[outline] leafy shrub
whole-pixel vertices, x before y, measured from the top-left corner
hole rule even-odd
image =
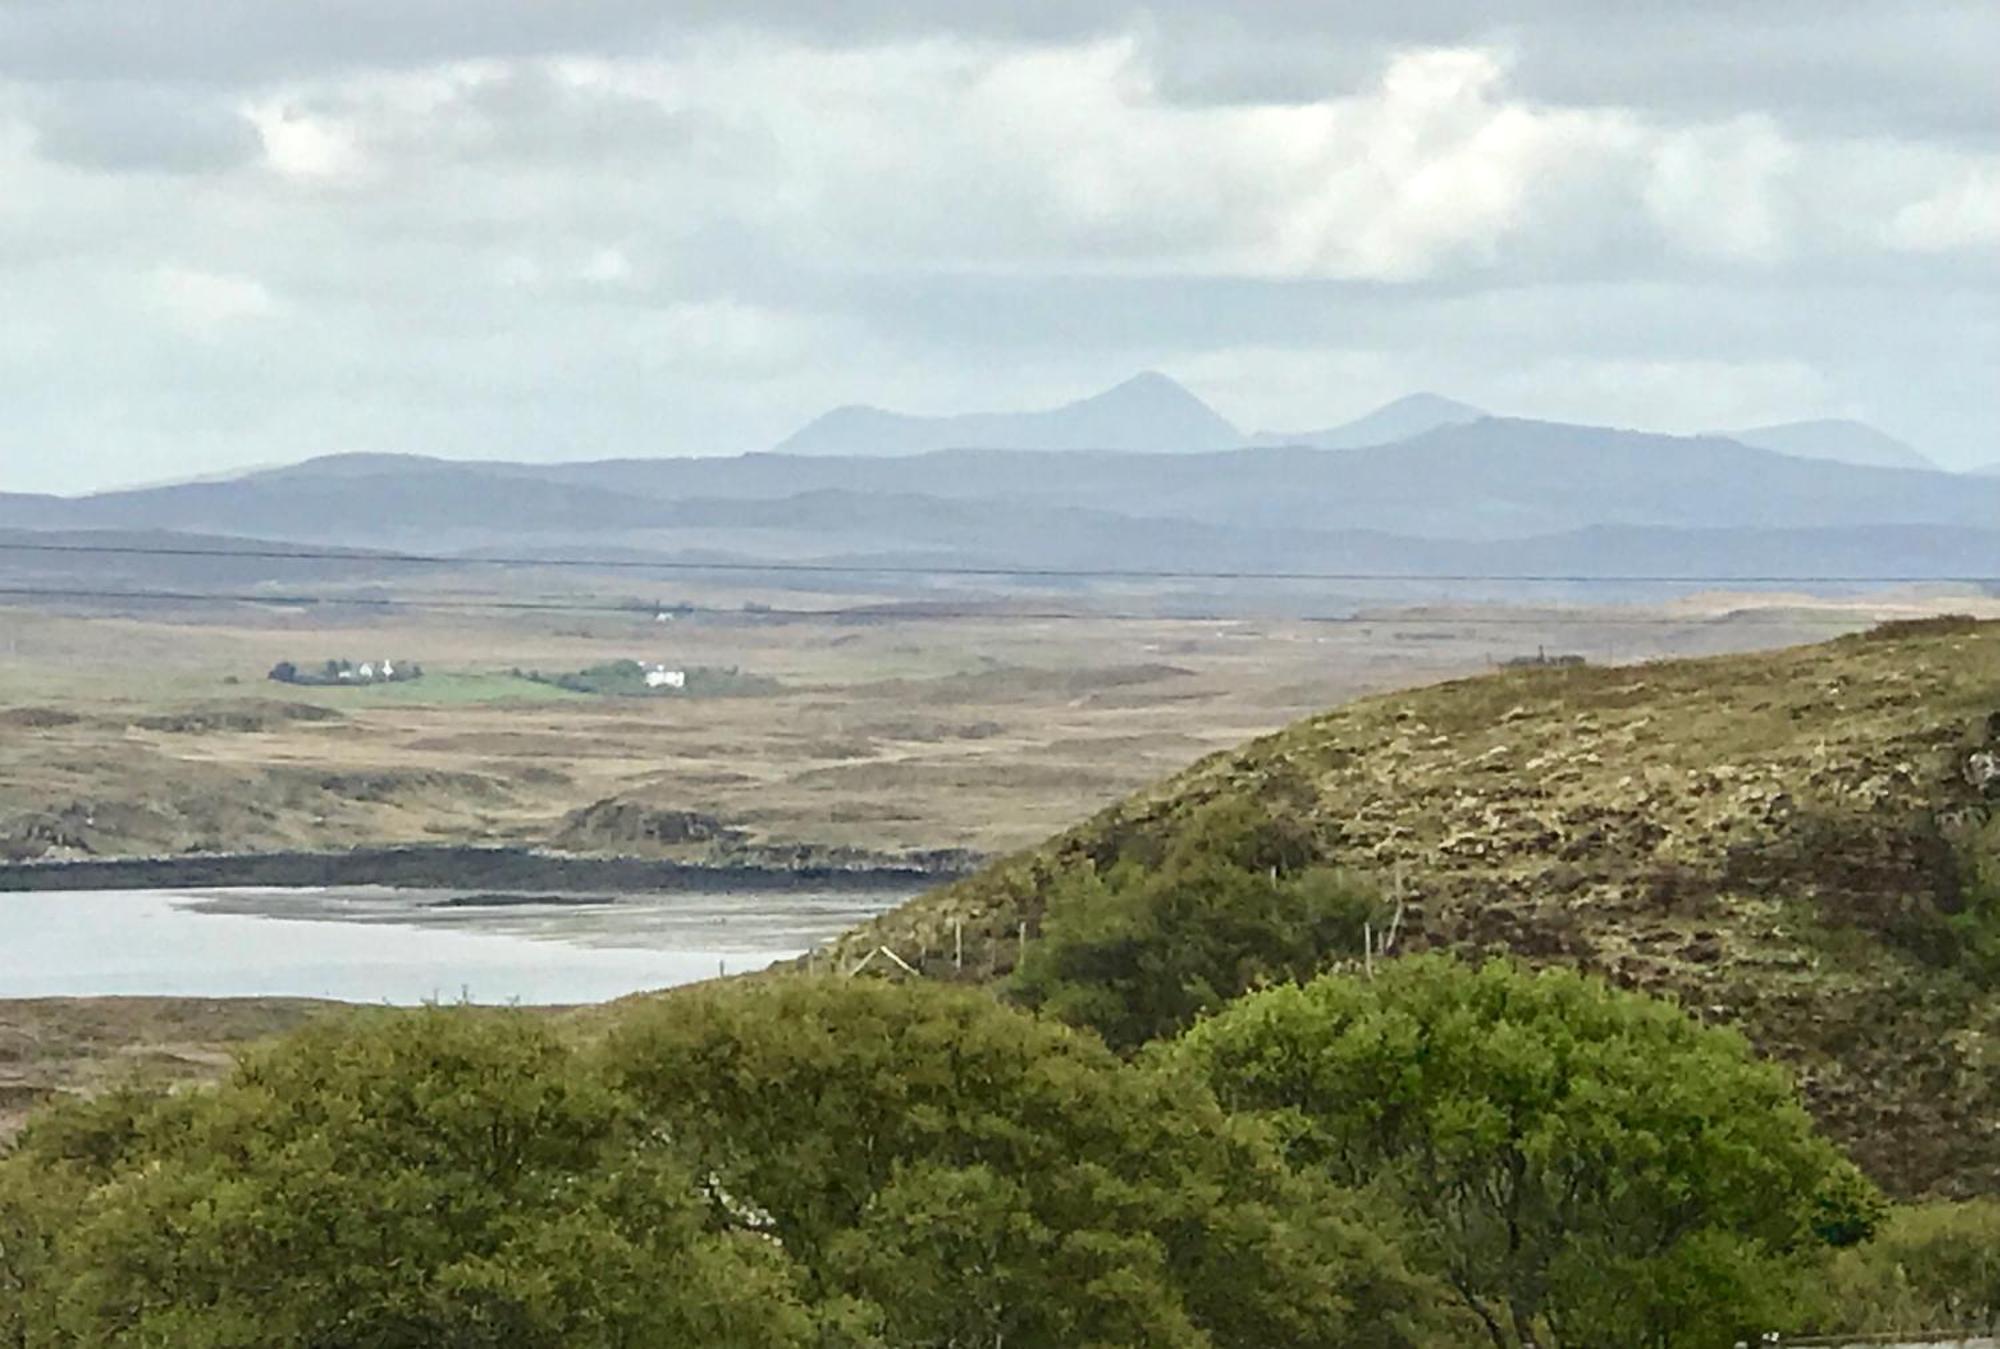
[[[1204,1089],[1119,1061],[1095,1041],[1008,1009],[974,991],[801,979],[694,991],[633,1012],[600,1049],[580,1054],[530,1014],[451,1009],[376,1014],[313,1028],[255,1054],[217,1090],[165,1097],[125,1092],[43,1113],[0,1167],[0,1344],[35,1349],[151,1344],[197,1349],[278,1344],[373,1349],[690,1345],[868,1347],[1003,1343],[1023,1349],[1140,1344],[1210,1349],[1348,1345],[1392,1349],[1415,1345],[1426,1288],[1327,1185],[1286,1172],[1259,1129],[1227,1119]]]
[[[697,1343],[768,1346],[811,1343],[811,1322],[783,1256],[766,1244],[708,1230],[693,1174],[643,1132],[615,1093],[587,1077],[549,1031],[525,1016],[454,1009],[390,1015],[313,1028],[251,1058],[217,1091],[160,1099],[125,1094],[45,1114],[0,1167],[0,1292],[0,1342],[24,1347],[167,1343],[180,1349],[264,1345],[517,1347]]]
[[[1126,1050],[1185,1028],[1200,1015],[1261,984],[1309,978],[1336,956],[1360,956],[1365,923],[1383,918],[1373,893],[1357,879],[1330,868],[1299,865],[1309,852],[1254,806],[1233,802],[1207,807],[1179,831],[1155,864],[1126,856],[1103,870],[1078,869],[1050,891],[1040,939],[1030,946],[1011,987],[1018,1001],[1099,1033],[1114,1049]]]
[[[1283,1132],[1293,1165],[1412,1215],[1412,1260],[1442,1278],[1496,1346],[1715,1345],[1799,1324],[1809,1309],[1801,1299],[1831,1242],[1864,1238],[1879,1211],[1874,1191],[1813,1129],[1782,1072],[1756,1061],[1738,1034],[1702,1026],[1674,1006],[1565,971],[1529,972],[1504,962],[1473,969],[1434,957],[1389,962],[1375,979],[1332,976],[1252,995],[1195,1028],[1169,1052],[1201,1073],[1227,1107],[1258,1113]]]
[[[772,1238],[805,1267],[818,1298],[862,1308],[888,1345],[1386,1346],[1407,1344],[1417,1291],[1390,1250],[1355,1219],[1343,1198],[1313,1179],[1288,1176],[1257,1134],[1227,1120],[1203,1087],[1120,1062],[1093,1040],[1005,1008],[977,990],[868,980],[797,979],[691,990],[636,1013],[612,1035],[603,1052],[610,1076],[712,1181],[715,1224]]]

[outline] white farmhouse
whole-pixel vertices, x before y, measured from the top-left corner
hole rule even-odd
[[[678,690],[684,689],[686,684],[686,674],[684,670],[670,670],[657,664],[648,668],[645,675],[645,682],[649,689],[668,688]]]
[[[375,668],[371,662],[363,662],[360,666],[357,673],[359,679],[363,681],[372,681],[375,677]]]
[[[394,668],[392,662],[388,659],[384,659],[380,665],[380,674],[383,679],[387,680],[394,678]]]

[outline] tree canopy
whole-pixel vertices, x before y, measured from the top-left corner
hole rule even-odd
[[[1443,1278],[1495,1346],[1712,1345],[1799,1321],[1799,1301],[1827,1247],[1864,1238],[1878,1211],[1872,1189],[1813,1129],[1782,1072],[1756,1061],[1738,1034],[1703,1026],[1677,1008],[1564,970],[1533,973],[1501,961],[1473,970],[1438,958],[1391,961],[1374,979],[1332,976],[1251,995],[1193,1029],[1172,1053],[1201,1073],[1227,1106],[1261,1115],[1282,1132],[1292,1164],[1413,1216],[1412,1261]]]
[[[813,1320],[781,1255],[766,1244],[709,1229],[691,1171],[650,1141],[622,1101],[587,1074],[549,1029],[523,1015],[455,1009],[379,1015],[310,1029],[253,1056],[218,1090],[165,1098],[123,1094],[51,1112],[0,1167],[0,1290],[12,1283],[19,1296],[0,1302],[0,1343],[21,1346],[163,1344],[194,1349],[263,1345],[450,1346],[459,1349],[700,1343],[782,1346],[813,1344]]]
[[[1119,1060],[1094,1040],[964,990],[800,978],[692,991],[628,1013],[601,1046],[577,1049],[531,1013],[436,1008],[325,1023],[254,1054],[218,1089],[169,1097],[122,1093],[45,1112],[0,1168],[0,1340],[18,1346],[509,1346],[1114,1346],[1417,1345],[1429,1292],[1341,1194],[1284,1168],[1258,1126],[1227,1118],[1204,1089]]]
[[[683,1146],[710,1183],[716,1225],[771,1236],[804,1267],[815,1298],[872,1307],[885,1342],[900,1345],[1397,1345],[1413,1343],[1409,1320],[1423,1299],[1391,1250],[1359,1221],[1347,1199],[1313,1180],[1287,1176],[1259,1132],[1227,1118],[1201,1086],[1118,1061],[1094,1039],[1005,1008],[980,992],[927,984],[797,979],[697,989],[630,1016],[603,1049],[610,1079]]]
[[[0,1346],[313,1346],[474,1349],[682,1344],[884,1349],[921,1346],[1452,1349],[1484,1338],[1499,1349],[1722,1345],[1772,1329],[1867,1327],[1919,1312],[1991,1321],[2000,1287],[1991,1205],[1905,1211],[1880,1230],[1875,1192],[1811,1127],[1784,1075],[1675,1006],[1577,975],[1424,957],[1254,992],[1132,1059],[1092,1035],[952,985],[798,976],[697,987],[608,1012],[587,1035],[536,1013],[459,1008],[354,1014],[253,1051],[220,1087],[168,1096],[125,1090],[44,1110],[0,1165]]]
[[[1065,875],[1052,887],[1039,940],[1031,944],[1011,989],[1017,999],[1071,1024],[1091,1028],[1121,1052],[1182,1030],[1198,1016],[1263,983],[1308,978],[1337,956],[1359,957],[1367,920],[1381,917],[1375,895],[1355,878],[1331,868],[1307,865],[1311,850],[1297,829],[1251,805],[1229,801],[1200,810],[1157,857],[1141,852]]]

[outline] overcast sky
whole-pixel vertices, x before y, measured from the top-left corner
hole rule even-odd
[[[916,411],[1024,408],[1068,400],[1150,367],[1176,376],[1246,429],[1326,426],[1417,388],[1522,415],[1687,431],[1817,416],[1858,416],[1955,465],[1999,460],[2000,302],[2000,5],[1990,0],[1532,0],[1503,7],[1427,0],[1309,5],[1290,0],[900,4],[881,0],[0,0],[0,490],[81,490],[355,449],[543,459],[760,450],[826,407],[854,401]]]

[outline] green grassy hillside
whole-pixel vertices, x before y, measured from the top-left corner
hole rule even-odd
[[[1302,842],[1301,866],[1331,865],[1373,887],[1384,916],[1401,907],[1395,950],[1498,950],[1598,971],[1623,985],[1672,994],[1705,1018],[1738,1024],[1763,1051],[1790,1065],[1819,1119],[1876,1178],[1901,1195],[2000,1191],[2000,629],[2000,624],[1937,619],[1777,653],[1627,667],[1515,671],[1354,703],[1202,762],[1035,849],[919,899],[844,939],[836,956],[851,962],[880,943],[934,975],[1001,980],[1040,931],[1051,896],[1095,894],[1100,879],[1165,856],[1190,822],[1251,814],[1276,821]]]

